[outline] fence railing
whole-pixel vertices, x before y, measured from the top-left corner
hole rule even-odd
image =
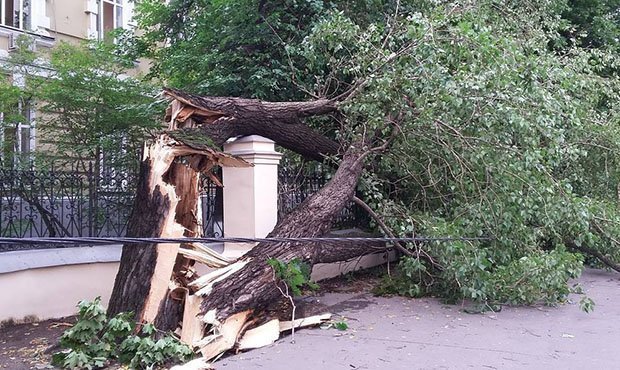
[[[280,167],[278,175],[278,218],[280,219],[290,212],[308,197],[317,191],[326,184],[329,179],[326,172],[318,171],[314,171],[309,173],[285,167]],[[365,213],[356,204],[351,201],[345,207],[334,221],[333,229],[341,229],[357,227],[366,227],[368,224],[368,219]]]
[[[117,171],[113,170],[97,171],[90,165],[86,170],[68,169],[14,169],[0,168],[0,237],[111,237],[124,236],[132,209],[136,191],[137,173],[129,170]],[[216,204],[217,187],[206,177],[201,183],[201,212],[204,236],[219,237],[223,236],[222,223],[215,222],[217,209]],[[29,249],[35,246],[9,246],[1,245],[0,250]]]
[[[137,173],[133,171],[97,171],[91,166],[85,170],[67,169],[9,169],[0,167],[0,237],[115,237],[125,236],[128,221],[131,213],[136,191]],[[278,216],[281,218],[301,203],[309,196],[320,189],[327,181],[325,174],[318,172],[303,175],[281,167],[279,173]],[[208,178],[204,177],[201,182],[200,211],[204,237],[223,237],[223,191]],[[349,203],[336,220],[333,228],[346,228],[364,225],[366,221],[355,204]],[[0,245],[0,251],[37,248],[42,246]]]
[[[110,171],[103,173],[95,173],[92,166],[85,171],[69,170],[0,169],[0,235],[17,237],[62,236],[118,236],[124,234],[129,213],[133,202],[135,181],[134,174],[123,171]]]

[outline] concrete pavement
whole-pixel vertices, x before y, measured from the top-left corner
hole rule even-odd
[[[609,369],[620,368],[617,356],[620,348],[620,274],[587,269],[579,280],[588,295],[597,303],[593,313],[587,314],[580,310],[578,303],[581,296],[571,296],[571,302],[557,307],[505,307],[498,313],[470,314],[462,312],[460,306],[445,305],[434,299],[415,299],[374,297],[367,293],[329,293],[312,298],[350,326],[345,332],[334,329],[303,329],[296,333],[296,342],[292,345],[290,336],[282,338],[274,345],[224,358],[214,364],[216,369],[292,369],[296,370],[315,369],[521,369],[579,369],[592,368]]]

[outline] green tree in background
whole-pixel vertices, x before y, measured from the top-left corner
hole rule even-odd
[[[581,46],[590,47],[612,49],[618,52],[620,45],[620,1],[616,0],[567,0],[562,14],[563,18],[569,22],[563,35],[568,38],[573,38],[578,41]]]
[[[397,6],[393,1],[324,1],[320,0],[304,1],[287,0],[267,1],[245,0],[234,2],[215,0],[183,0],[166,3],[155,0],[145,0],[136,4],[136,21],[140,30],[139,36],[129,37],[127,48],[135,55],[151,58],[153,65],[150,75],[160,79],[170,85],[203,94],[241,96],[277,100],[307,97],[316,76],[304,67],[306,59],[294,50],[311,32],[314,25],[331,11],[339,9],[365,24],[385,23],[385,18],[390,16]]]
[[[10,97],[3,104],[13,107],[22,106],[27,102],[36,114],[37,144],[36,159],[40,161],[64,161],[84,166],[91,162],[99,164],[103,158],[104,164],[113,167],[136,165],[139,151],[149,130],[160,128],[162,105],[155,99],[158,90],[127,74],[134,66],[133,61],[119,55],[112,44],[94,42],[82,45],[72,45],[62,41],[46,54],[31,51],[31,40],[23,38],[17,51],[13,51],[4,66],[13,76],[23,82],[17,85],[8,80],[3,83],[0,91]],[[11,119],[5,119],[6,125],[25,120],[24,112],[13,109]]]

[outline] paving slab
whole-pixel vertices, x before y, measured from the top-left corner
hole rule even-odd
[[[215,363],[216,369],[292,369],[296,370],[315,369],[530,369],[583,369],[587,368],[620,369],[618,357],[620,343],[620,274],[596,270],[586,270],[579,281],[588,294],[596,303],[594,312],[588,314],[579,309],[579,296],[571,296],[569,303],[554,307],[505,307],[498,313],[470,314],[464,313],[461,306],[446,305],[435,299],[416,299],[375,297],[367,293],[331,293],[311,298],[348,323],[349,329],[345,331],[333,329],[306,329],[296,332],[294,344],[288,335],[271,346],[227,357]]]

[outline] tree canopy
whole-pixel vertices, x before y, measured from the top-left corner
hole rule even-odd
[[[368,157],[359,188],[367,202],[395,235],[454,236],[477,236],[488,240],[429,243],[407,246],[413,253],[401,260],[402,277],[388,281],[384,288],[415,296],[432,293],[451,299],[467,298],[487,303],[553,303],[563,300],[569,292],[567,281],[579,274],[585,257],[618,269],[620,254],[617,236],[620,231],[618,153],[619,148],[617,54],[617,4],[612,1],[583,2],[554,0],[497,2],[493,0],[453,2],[429,1],[244,1],[234,6],[225,1],[183,0],[166,3],[153,0],[139,2],[137,20],[143,33],[125,43],[125,51],[154,59],[151,75],[173,86],[204,94],[241,96],[277,100],[307,99],[331,99],[338,104],[338,112],[309,122],[343,147],[365,145],[385,148]],[[326,159],[338,164],[338,155]]]

